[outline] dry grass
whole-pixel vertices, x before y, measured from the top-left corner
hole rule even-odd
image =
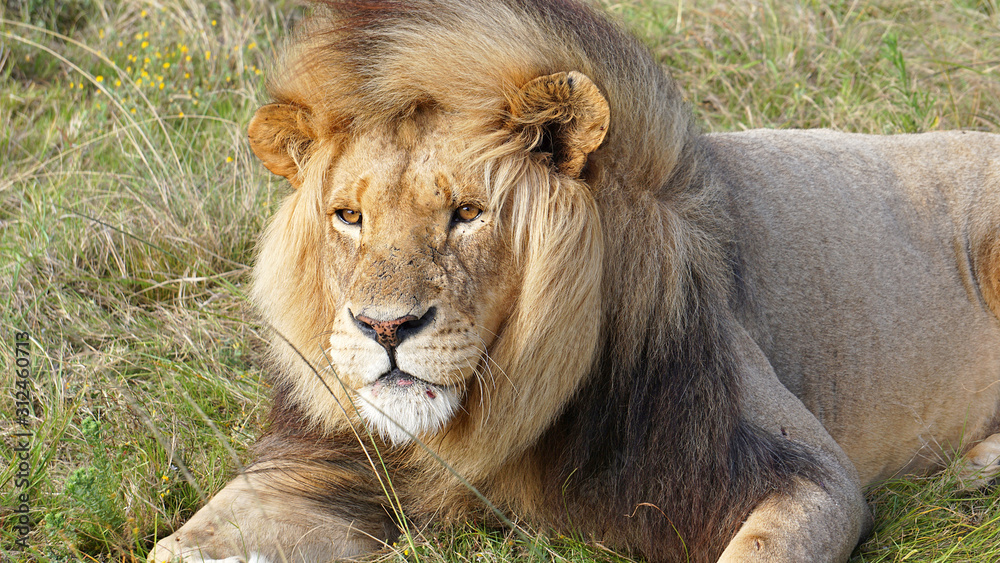
[[[255,239],[284,188],[251,159],[243,128],[257,105],[268,52],[297,9],[260,0],[222,0],[207,4],[182,0],[5,0],[0,27],[0,276],[3,331],[0,356],[6,367],[15,365],[15,331],[30,332],[34,402],[30,455],[33,528],[27,552],[9,552],[17,536],[10,517],[20,491],[9,485],[0,491],[0,559],[128,561],[142,559],[154,540],[179,524],[231,474],[260,430],[268,392],[256,362],[261,342],[242,295]],[[823,127],[879,133],[955,128],[1000,131],[1000,21],[995,0],[747,1],[635,0],[602,4],[640,34],[684,86],[694,109],[709,132],[759,127]],[[1000,561],[1000,510],[996,491],[960,496],[946,474],[935,479],[894,482],[869,493],[878,520],[876,532],[855,554],[856,561]],[[428,530],[384,554],[384,558],[429,561],[620,560],[599,547],[575,539],[464,529]],[[0,447],[9,460],[16,442],[11,392],[0,392]],[[14,389],[13,370],[0,370],[0,388]],[[0,482],[12,482],[17,466],[0,466]]]

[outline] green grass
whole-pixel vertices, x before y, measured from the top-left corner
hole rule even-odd
[[[0,465],[0,560],[17,557],[41,561],[141,561],[155,540],[179,525],[244,462],[265,417],[268,392],[258,365],[263,344],[244,295],[255,239],[285,188],[253,160],[245,141],[245,124],[262,100],[261,85],[268,55],[297,13],[295,6],[254,0],[221,0],[210,2],[115,0],[7,0],[0,5],[0,329],[0,430],[4,459],[13,455],[15,331],[29,332],[34,400],[30,446],[32,529],[28,552],[9,553],[15,537],[11,509],[17,506],[16,464]],[[886,133],[960,128],[1000,132],[1000,18],[995,0],[691,2],[602,2],[636,31],[684,86],[694,110],[709,132],[761,127],[830,127],[850,131]],[[933,478],[889,483],[868,493],[878,521],[874,535],[855,553],[855,561],[995,561],[1000,559],[1000,506],[996,490],[960,495],[947,473]],[[416,530],[416,542],[402,542],[383,557],[414,561],[621,560],[600,547],[572,538],[545,538],[528,528],[521,534],[466,528]]]

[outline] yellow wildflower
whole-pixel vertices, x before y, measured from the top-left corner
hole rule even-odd
[[[119,40],[117,43],[117,45],[119,48],[123,47],[123,41]]]
[[[205,58],[206,60],[210,60],[211,56],[211,51],[207,50],[205,52]]]
[[[229,163],[233,162],[234,159],[230,156],[227,156],[226,158],[226,162]]]
[[[191,61],[191,57],[192,56],[188,55],[186,56],[185,57],[185,62],[189,62]]]
[[[214,19],[210,21],[212,26],[216,26],[217,24],[217,20]]]
[[[115,86],[118,87],[122,84],[121,83],[120,79],[116,79],[115,82]]]
[[[168,62],[164,62],[162,66],[164,69],[168,69],[170,67],[170,63]]]
[[[142,49],[144,49],[148,47],[149,46],[149,42],[147,41],[142,41],[141,46]]]
[[[146,10],[142,10],[140,14],[141,17],[145,17],[147,16],[147,12]]]
[[[161,90],[165,89],[164,88],[164,84],[165,83],[161,82],[158,85],[158,89]]]
[[[255,42],[251,42],[247,47],[248,50],[253,49],[256,47],[256,43]]]
[[[101,75],[97,75],[94,80],[98,83],[102,83],[104,79],[105,78]]]

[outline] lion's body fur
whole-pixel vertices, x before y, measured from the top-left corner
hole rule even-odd
[[[981,248],[996,245],[990,234],[1000,216],[1000,139],[993,135],[959,132],[884,137],[842,134],[826,131],[762,132],[712,136],[719,162],[715,169],[729,174],[737,237],[753,267],[746,275],[763,316],[761,333],[756,338],[781,379],[824,424],[852,460],[865,484],[906,472],[924,472],[948,458],[952,452],[996,432],[997,380],[1000,373],[1000,328],[989,291],[997,276],[983,273]],[[859,400],[855,393],[878,397],[878,401]],[[886,442],[886,432],[898,438]]]
[[[709,560],[765,545],[790,559],[806,553],[845,559],[867,522],[859,485],[903,471],[925,471],[962,445],[996,431],[1000,370],[1000,167],[996,137],[961,134],[879,138],[823,132],[760,132],[704,136],[696,131],[679,90],[640,45],[591,10],[566,0],[365,1],[332,2],[301,27],[278,64],[269,90],[275,103],[260,111],[249,132],[258,157],[296,186],[261,239],[252,295],[274,336],[275,412],[254,484],[269,488],[268,472],[297,475],[306,512],[330,505],[329,536],[365,543],[343,525],[385,540],[395,521],[378,474],[387,472],[404,510],[419,518],[481,516],[484,507],[423,448],[365,437],[350,369],[331,370],[382,353],[371,341],[340,351],[356,329],[340,316],[363,295],[372,302],[422,294],[404,257],[448,272],[447,252],[424,258],[427,243],[407,223],[366,215],[365,231],[351,230],[333,219],[334,212],[383,188],[356,179],[376,167],[397,180],[378,209],[400,217],[417,217],[433,198],[418,185],[426,162],[441,162],[450,174],[428,173],[435,192],[459,192],[493,216],[496,245],[458,260],[464,270],[483,272],[494,308],[482,337],[483,366],[465,381],[440,383],[463,388],[461,408],[440,432],[420,436],[441,459],[498,504],[544,526],[576,530],[655,560]],[[593,80],[611,123],[587,131],[596,142],[567,161],[557,145],[545,156],[532,151],[568,129],[542,127],[574,106],[556,106],[542,117],[522,108],[523,86],[538,77],[576,71],[539,87],[553,97]],[[364,248],[365,233],[381,229],[393,237]],[[383,448],[385,467],[366,457],[364,443]],[[333,546],[328,555],[353,555],[355,547]],[[459,230],[470,241],[488,231]],[[818,499],[805,511],[798,498]]]

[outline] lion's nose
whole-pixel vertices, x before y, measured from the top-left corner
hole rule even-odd
[[[433,319],[435,308],[431,307],[421,316],[408,315],[390,320],[378,320],[363,314],[352,315],[357,325],[362,332],[375,340],[386,349],[396,348],[407,337],[419,331]]]

